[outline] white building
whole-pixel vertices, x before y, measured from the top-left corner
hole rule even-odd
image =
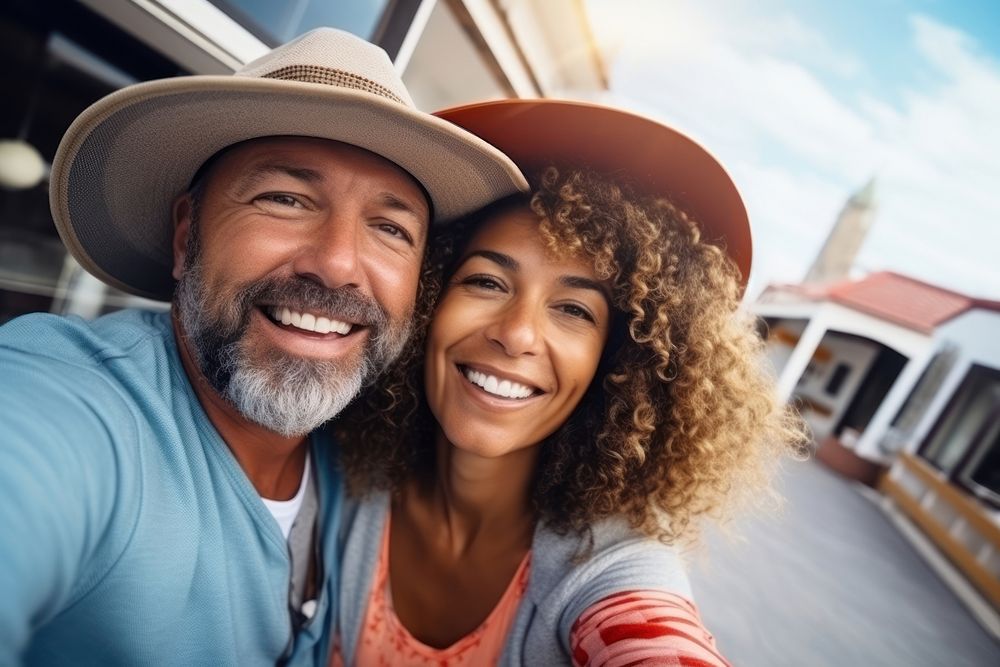
[[[797,404],[815,434],[817,459],[842,474],[876,487],[884,493],[891,511],[902,517],[942,566],[953,571],[944,579],[955,584],[974,610],[979,609],[997,625],[1000,608],[1000,323],[1000,302],[977,299],[884,271],[862,279],[825,286],[771,286],[752,308],[768,326],[768,353],[777,370],[782,397]]]

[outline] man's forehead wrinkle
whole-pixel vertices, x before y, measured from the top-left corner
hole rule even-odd
[[[260,163],[252,166],[246,170],[236,179],[238,186],[236,191],[238,195],[244,195],[258,185],[269,176],[280,175],[286,175],[305,183],[315,183],[324,181],[324,175],[320,172],[311,168],[300,167],[279,163]]]
[[[263,180],[270,176],[277,175],[286,175],[305,183],[323,183],[326,179],[325,174],[318,170],[276,162],[265,162],[252,165],[246,169],[236,178],[237,188],[237,194],[242,195],[253,189]],[[382,191],[378,196],[380,203],[394,209],[413,214],[421,219],[428,218],[430,213],[429,206],[422,196],[419,201],[388,191]]]

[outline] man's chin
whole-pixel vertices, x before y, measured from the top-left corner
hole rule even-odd
[[[347,373],[316,368],[317,363],[304,360],[288,360],[280,369],[272,368],[265,369],[239,368],[231,375],[225,395],[246,419],[287,437],[305,435],[337,415],[362,389],[365,374],[360,369]]]
[[[214,332],[202,331],[192,339],[201,370],[219,395],[225,398],[247,420],[287,437],[301,437],[334,417],[361,392],[367,380],[377,374],[378,343],[369,339],[370,331],[358,332],[357,345],[328,346],[317,340],[299,346],[294,337],[283,335],[279,328],[259,310],[252,310],[237,319],[243,324],[235,327],[220,327]],[[322,358],[302,353],[314,351],[328,352],[332,347],[337,354],[335,358]]]

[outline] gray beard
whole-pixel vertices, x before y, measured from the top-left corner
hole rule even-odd
[[[377,374],[398,357],[410,335],[412,320],[409,316],[394,324],[377,302],[351,288],[331,290],[303,278],[269,279],[241,285],[236,294],[209,296],[197,250],[192,254],[189,247],[188,260],[182,279],[178,282],[175,302],[179,319],[199,367],[213,388],[247,419],[286,437],[305,435],[339,414]],[[266,303],[286,305],[300,311],[327,312],[362,323],[369,328],[369,337],[359,359],[336,361],[309,359],[288,354],[276,349],[255,349],[245,336],[251,315],[263,298]]]

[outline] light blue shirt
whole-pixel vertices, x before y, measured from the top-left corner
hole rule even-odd
[[[27,315],[0,327],[0,664],[271,665],[290,653],[291,664],[326,664],[339,569],[335,547],[340,511],[340,482],[327,436],[315,433],[310,445],[319,485],[323,580],[316,614],[293,641],[288,606],[290,564],[286,542],[278,526],[201,407],[181,365],[168,314],[130,310],[89,321],[48,315]]]

